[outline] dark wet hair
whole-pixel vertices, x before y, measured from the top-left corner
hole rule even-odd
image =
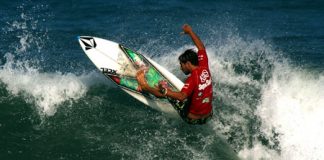
[[[189,49],[187,50],[178,57],[180,58],[178,58],[181,63],[186,63],[187,61],[192,62],[190,63],[196,66],[198,66],[198,57],[197,53],[193,50],[191,49]]]

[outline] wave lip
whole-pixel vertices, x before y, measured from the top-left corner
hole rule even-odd
[[[280,157],[276,159],[324,159],[324,153],[323,155],[324,145],[323,146],[324,122],[323,118],[324,110],[324,79],[323,75],[315,75],[304,70],[299,70],[286,66],[278,66],[274,71],[272,77],[267,85],[263,87],[261,102],[255,113],[260,117],[262,122],[261,131],[264,136],[269,138],[270,142],[272,145],[276,143],[275,141],[279,142],[278,148],[281,153],[267,152],[272,157]],[[247,150],[241,152],[242,155],[253,155],[257,156],[255,151],[258,145],[257,145],[249,151]],[[272,136],[276,139],[271,139]],[[263,151],[267,151],[265,148]]]
[[[30,68],[26,70],[14,69],[6,67],[0,70],[0,80],[6,84],[6,88],[12,94],[17,96],[22,95],[27,103],[34,103],[38,106],[40,113],[45,115],[50,116],[54,115],[58,106],[62,103],[69,100],[76,100],[80,98],[85,94],[87,90],[87,86],[82,80],[82,78],[70,73],[64,74],[58,72],[54,73],[40,73],[37,69]]]

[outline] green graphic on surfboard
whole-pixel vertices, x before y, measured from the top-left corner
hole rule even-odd
[[[147,71],[146,72],[145,77],[149,86],[152,87],[156,87],[162,81],[163,81],[167,82],[167,86],[171,88],[172,90],[176,90],[153,66],[141,55],[129,49],[125,48],[121,46],[121,47],[127,54],[129,58],[133,63],[135,67],[135,68],[139,69],[142,68],[146,68]],[[140,91],[138,83],[136,79],[136,77],[121,77],[120,84],[121,85],[125,87],[129,88],[136,91]]]

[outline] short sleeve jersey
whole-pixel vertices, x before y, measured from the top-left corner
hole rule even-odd
[[[202,115],[210,113],[212,109],[212,99],[213,95],[212,86],[212,82],[211,75],[209,70],[208,59],[206,52],[206,50],[199,50],[198,53],[198,58],[199,66],[195,69],[194,69],[186,80],[184,86],[181,91],[187,95],[190,102],[189,111],[190,113]]]

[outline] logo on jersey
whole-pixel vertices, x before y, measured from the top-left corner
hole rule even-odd
[[[199,90],[203,90],[210,85],[211,85],[211,79],[208,77],[210,77],[208,72],[207,70],[203,70],[200,76],[200,79],[203,84],[199,84],[198,89]]]
[[[203,84],[205,82],[208,77],[209,79],[209,74],[207,70],[203,70],[201,76],[200,74],[200,79]]]
[[[198,89],[199,90],[203,90],[210,85],[211,85],[211,79],[206,80],[206,83],[202,84],[199,84]]]
[[[204,57],[203,55],[199,55],[198,57],[200,62],[201,61],[205,58]]]

